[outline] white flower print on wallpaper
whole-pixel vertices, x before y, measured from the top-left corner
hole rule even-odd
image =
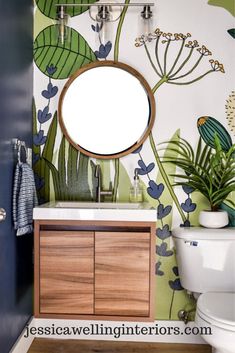
[[[189,187],[173,188],[175,167],[163,161],[168,157],[167,145],[161,152],[161,143],[165,141],[177,141],[180,137],[188,139],[196,145],[200,136],[210,146],[213,142],[213,134],[217,133],[225,150],[231,145],[234,134],[234,117],[235,37],[233,0],[222,1],[218,0],[158,0],[155,4],[151,41],[147,41],[140,31],[137,12],[130,8],[124,11],[119,21],[113,23],[112,39],[102,43],[99,26],[90,19],[87,8],[70,10],[71,20],[70,41],[59,45],[53,21],[56,17],[55,0],[36,0],[35,10],[34,75],[34,169],[39,198],[41,203],[54,199],[67,200],[92,200],[95,188],[94,173],[95,164],[100,163],[102,169],[105,188],[112,180],[114,187],[114,200],[127,201],[135,169],[138,169],[144,191],[144,197],[156,210],[156,288],[155,315],[156,319],[178,319],[177,314],[180,309],[193,309],[195,304],[186,294],[181,285],[171,237],[172,226],[196,224],[200,210],[205,208],[206,202],[199,194]],[[69,76],[81,67],[97,60],[118,60],[134,67],[145,77],[151,86],[155,97],[157,110],[155,123],[148,139],[140,148],[133,153],[120,159],[107,161],[90,159],[73,148],[62,135],[57,120],[57,112],[59,95]],[[230,212],[231,222],[234,222],[234,210],[226,203],[222,206]],[[89,91],[94,91],[99,88],[99,82],[94,82]]]

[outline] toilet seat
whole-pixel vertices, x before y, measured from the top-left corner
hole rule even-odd
[[[204,320],[211,324],[229,331],[235,331],[235,293],[213,292],[209,292],[201,294],[198,300],[197,305],[197,312],[200,317]]]

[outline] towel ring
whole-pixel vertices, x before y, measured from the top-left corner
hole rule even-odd
[[[23,161],[21,161],[21,149],[23,148],[25,150],[26,162],[27,164],[28,162],[28,149],[27,149],[25,141],[22,141],[18,139],[13,139],[14,147],[17,151],[17,157],[18,163],[23,163]]]

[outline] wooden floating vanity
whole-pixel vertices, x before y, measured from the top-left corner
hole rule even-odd
[[[54,207],[57,219],[53,219],[53,203],[34,209],[35,229],[34,243],[35,249],[35,294],[34,311],[35,317],[44,318],[126,320],[147,321],[154,320],[153,304],[154,294],[155,235],[155,223],[156,211],[147,208],[125,209],[116,208],[112,209],[97,208],[93,209],[82,207]]]

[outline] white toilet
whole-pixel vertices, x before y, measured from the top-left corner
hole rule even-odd
[[[176,255],[179,269],[179,273],[182,286],[189,292],[193,293],[196,299],[198,297],[195,321],[199,327],[210,327],[212,335],[202,335],[205,341],[212,346],[214,353],[235,353],[235,228],[211,229],[195,227],[189,228],[177,228],[173,229],[172,233],[176,249]]]

